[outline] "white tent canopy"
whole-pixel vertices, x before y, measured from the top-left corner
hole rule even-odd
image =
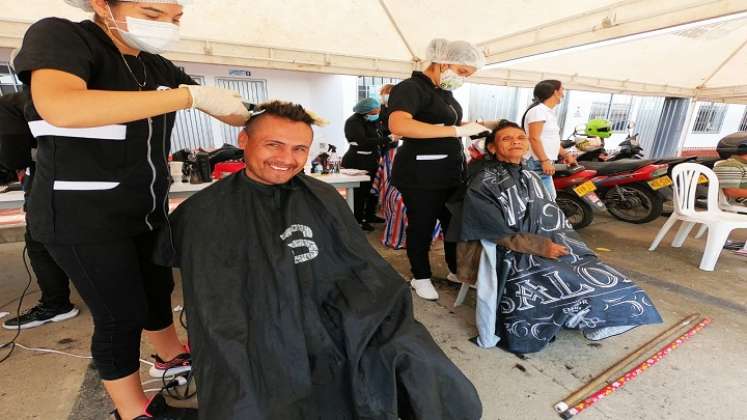
[[[544,78],[559,78],[570,88],[640,94],[691,97],[730,102],[747,102],[747,84],[742,76],[747,60],[747,17],[597,48],[573,49],[566,53],[545,53],[746,12],[747,0],[568,0],[559,2],[546,0],[469,0],[461,2],[442,0],[284,0],[194,0],[187,8],[182,24],[183,39],[167,56],[172,60],[342,74],[403,77],[422,65],[421,59],[430,38],[466,39],[483,47],[490,63],[508,62],[504,66],[479,72],[474,80],[481,83],[529,86]],[[86,14],[65,4],[62,0],[35,0],[25,2],[5,1],[0,8],[0,47],[17,47],[30,23],[47,16],[58,16],[78,20],[88,18]],[[515,62],[509,61],[529,56],[535,58]]]

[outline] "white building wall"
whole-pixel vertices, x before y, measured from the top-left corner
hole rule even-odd
[[[215,78],[226,77],[237,78],[229,74],[229,70],[246,70],[251,72],[251,76],[244,77],[248,80],[262,80],[266,82],[268,99],[276,99],[297,103],[313,111],[331,123],[325,127],[315,127],[315,140],[314,153],[318,143],[324,142],[338,146],[338,150],[346,149],[346,143],[344,135],[344,123],[346,118],[351,115],[356,98],[357,80],[354,76],[331,75],[301,72],[269,70],[191,63],[175,63],[184,67],[187,73],[205,77],[206,84],[215,85]],[[215,127],[220,123],[213,124],[215,137],[220,141],[219,129]]]
[[[719,140],[726,136],[739,130],[739,126],[745,111],[745,105],[729,105],[720,131],[714,134],[694,134],[693,130],[696,120],[698,110],[700,103],[698,103],[691,119],[689,125],[683,146],[685,148],[715,148]]]

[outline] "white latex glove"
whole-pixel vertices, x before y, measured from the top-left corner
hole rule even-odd
[[[479,134],[485,132],[490,132],[491,130],[484,126],[480,124],[473,122],[468,123],[460,126],[454,126],[455,132],[456,137],[467,137]]]
[[[242,102],[242,98],[238,92],[217,87],[196,85],[180,85],[180,87],[186,87],[189,91],[192,98],[191,109],[196,108],[209,114],[217,117],[237,115],[244,117],[248,120],[250,116],[250,112],[246,108]]]

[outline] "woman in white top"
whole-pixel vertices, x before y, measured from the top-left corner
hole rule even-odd
[[[554,80],[545,80],[538,83],[534,89],[534,99],[532,104],[527,110],[522,120],[522,125],[528,133],[530,141],[530,155],[527,161],[527,168],[540,174],[546,188],[554,201],[556,193],[551,176],[555,173],[554,164],[560,155],[564,162],[570,165],[576,165],[576,158],[561,147],[561,140],[560,127],[554,110],[564,97],[564,90],[560,81]]]

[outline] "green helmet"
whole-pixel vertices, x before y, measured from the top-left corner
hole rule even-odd
[[[612,131],[611,124],[608,120],[602,119],[592,119],[586,124],[586,128],[585,133],[587,136],[598,137],[602,139],[608,138],[612,135]]]

